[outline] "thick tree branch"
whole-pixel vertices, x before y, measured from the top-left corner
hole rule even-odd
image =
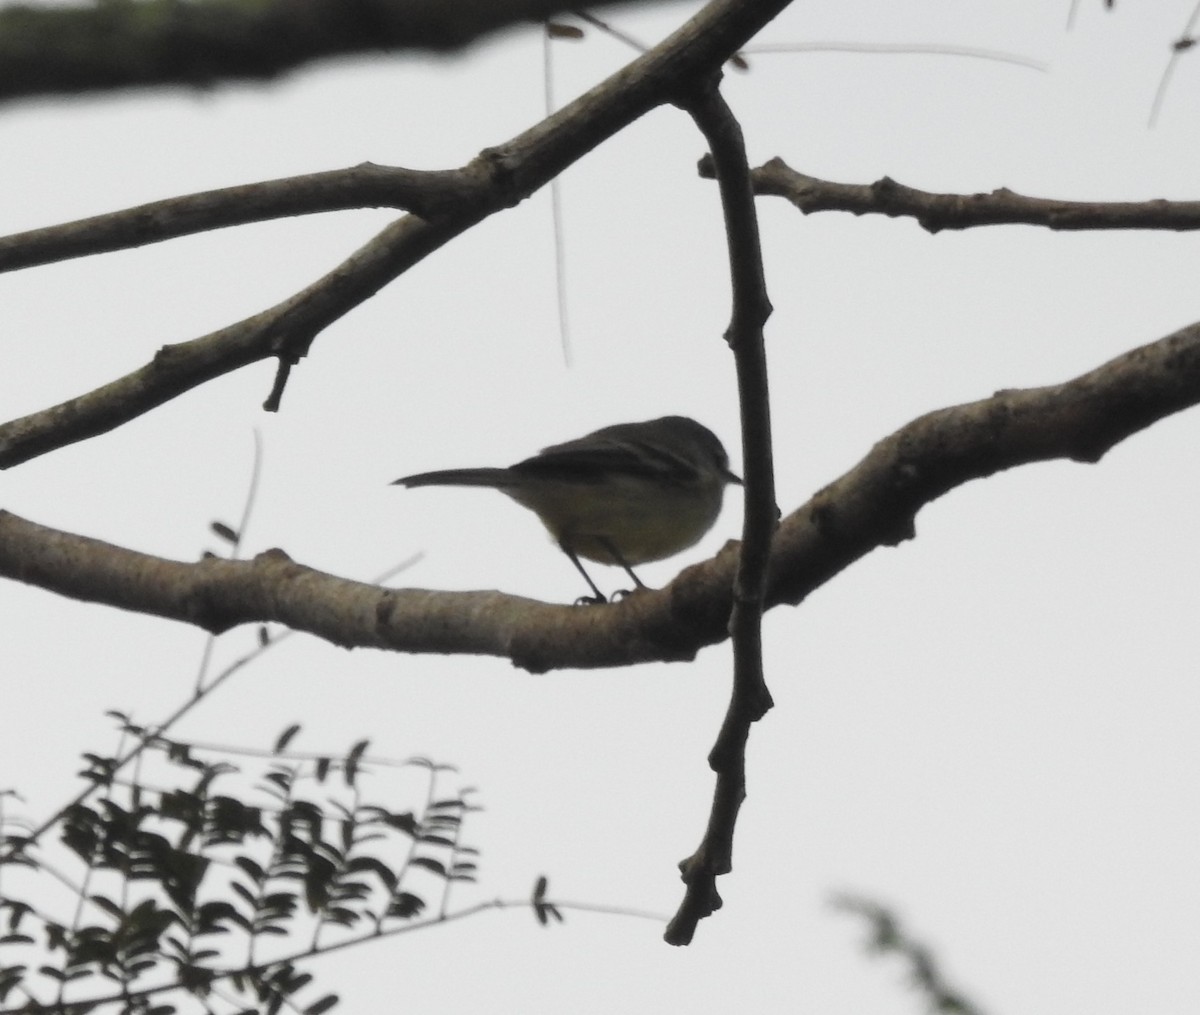
[[[689,661],[703,645],[720,640],[729,611],[733,550],[679,577],[668,592],[634,594],[601,610],[554,605],[494,592],[443,592],[414,589],[395,590],[340,578],[294,563],[282,550],[269,550],[246,562],[212,557],[191,563],[163,559],[95,539],[50,529],[0,510],[0,575],[79,599],[189,623],[215,634],[245,623],[279,623],[347,648],[368,647],[417,653],[480,654],[502,657],[533,673],[552,669],[610,667],[654,660]]]
[[[1123,355],[1062,385],[998,392],[994,397],[926,414],[877,444],[855,468],[819,492],[782,522],[773,546],[768,604],[797,603],[872,549],[914,538],[916,511],[959,485],[1020,465],[1058,459],[1095,463],[1114,445],[1163,418],[1200,403],[1200,326],[1199,322]]]
[[[560,0],[188,0],[107,0],[74,6],[28,6],[16,4],[0,8],[0,101],[35,95],[71,94],[137,87],[181,86],[205,89],[221,82],[268,80],[316,60],[349,54],[456,49],[510,25],[537,22],[577,6]],[[622,6],[661,4],[664,0],[616,0]]]
[[[0,511],[0,575],[71,597],[177,620],[218,632],[240,624],[276,622],[347,647],[373,647],[408,652],[488,654],[511,659],[516,665],[538,673],[560,668],[614,666],[654,660],[688,660],[701,648],[726,638],[739,545],[731,543],[711,560],[684,570],[669,586],[599,609],[552,606],[498,593],[390,590],[334,577],[294,563],[277,550],[248,561],[204,560],[194,564],[168,561],[80,536],[62,533]],[[782,521],[772,546],[767,605],[795,604],[871,550],[912,538],[916,511],[958,485],[1024,464],[1055,459],[1095,462],[1115,444],[1167,416],[1200,402],[1200,323],[1143,346],[1063,385],[1002,392],[984,400],[926,414],[880,442],[859,464]]]
[[[713,0],[668,39],[552,116],[507,143],[485,151],[457,173],[426,174],[430,190],[424,195],[429,219],[412,215],[397,221],[328,275],[279,305],[207,336],[163,348],[147,366],[81,397],[0,426],[0,468],[6,468],[57,448],[107,431],[211,379],[259,360],[276,356],[282,366],[266,408],[275,409],[288,368],[306,353],[316,334],[414,264],[486,216],[518,203],[608,138],[650,110],[673,100],[685,83],[707,77],[791,1],[787,0]],[[209,194],[186,199],[168,213],[148,217],[141,208],[66,227],[58,241],[42,230],[26,235],[42,260],[82,255],[77,234],[91,229],[102,250],[135,245],[192,231],[203,207],[210,207],[209,216],[227,223],[233,216],[226,199]],[[317,210],[327,210],[326,177],[321,174],[298,185]],[[280,194],[287,181],[261,185],[280,207],[297,200]],[[423,186],[412,173],[404,177],[407,202]]]
[[[1200,229],[1200,201],[1171,201],[1159,198],[1140,202],[1090,202],[1057,200],[1024,196],[1004,188],[992,192],[966,195],[929,193],[908,187],[886,177],[867,185],[836,183],[793,171],[782,159],[774,158],[751,173],[755,194],[784,197],[805,214],[826,211],[844,211],[859,215],[874,214],[912,218],[931,233],[990,225],[1013,224],[1037,225],[1061,231],[1138,229],[1184,231]],[[713,178],[713,165],[707,160],[701,162],[700,176]]]
[[[745,797],[745,751],[751,724],[761,718],[773,703],[763,675],[761,626],[772,537],[780,514],[775,501],[768,381],[763,329],[772,309],[767,292],[756,212],[743,136],[739,123],[718,90],[715,79],[680,103],[690,112],[709,145],[719,186],[729,253],[733,307],[726,338],[736,359],[745,471],[745,520],[729,625],[733,646],[733,679],[730,703],[708,761],[717,776],[708,824],[698,849],[678,865],[687,890],[663,937],[669,944],[686,945],[692,940],[698,921],[712,914],[722,905],[715,878],[732,870],[733,835],[740,806]]]

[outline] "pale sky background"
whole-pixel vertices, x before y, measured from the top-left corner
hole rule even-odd
[[[1200,692],[1196,513],[1200,414],[1190,411],[1122,444],[1096,467],[1054,462],[961,488],[919,515],[917,540],[869,556],[797,609],[774,609],[766,621],[767,676],[778,707],[753,731],[734,873],[719,882],[726,904],[686,950],[665,946],[658,923],[577,913],[548,933],[525,912],[497,914],[354,950],[315,967],[349,1012],[417,1008],[525,1013],[793,1011],[890,1015],[920,1011],[896,964],[863,956],[864,925],[828,908],[830,893],[851,890],[894,906],[915,936],[933,946],[949,979],[991,1014],[1194,1012],[1200,1007]],[[262,487],[246,550],[280,546],[301,563],[364,580],[419,550],[426,558],[394,583],[441,589],[493,588],[563,603],[582,593],[577,576],[527,513],[491,492],[393,489],[396,476],[438,467],[504,464],[611,422],[688,413],[738,447],[721,220],[715,187],[693,171],[704,144],[682,112],[658,110],[568,171],[562,181],[574,365],[564,368],[557,331],[549,198],[545,192],[472,230],[329,329],[293,374],[279,415],[262,414],[273,363],[230,375],[108,434],[4,473],[0,505],[39,522],[182,560],[219,547],[207,524],[240,516],[256,426],[266,444]],[[381,755],[426,754],[457,765],[485,807],[466,835],[482,852],[482,883],[457,898],[522,897],[545,872],[557,898],[672,913],[682,893],[675,866],[700,841],[713,782],[705,760],[728,696],[729,648],[707,649],[695,664],[529,676],[499,660],[346,652],[299,635],[264,657],[190,717],[178,735],[264,746],[292,720],[306,724],[300,747],[336,751],[365,735]],[[1145,126],[1157,80],[1191,6],[1084,3],[1070,32],[1067,2],[861,4],[797,2],[760,42],[860,41],[989,47],[1044,61],[1049,72],[941,55],[762,54],[725,86],[756,164],[778,154],[802,172],[860,184],[885,174],[921,189],[1103,199],[1198,198],[1200,57],[1182,60],[1157,128]],[[1062,381],[1197,319],[1196,235],[1060,234],[1016,226],[930,236],[909,221],[800,214],[778,198],[759,202],[774,315],[768,329],[780,507],[789,512],[915,415],[1005,389]],[[462,57],[365,59],[326,64],[273,85],[0,106],[0,232],[9,233],[182,193],[370,162],[452,168],[537,121],[543,110],[541,38],[533,28],[488,41]],[[0,415],[7,420],[85,391],[143,364],[161,344],[190,339],[275,303],[333,266],[395,214],[363,211],[266,224],[0,276]],[[152,722],[189,694],[205,638],[200,631],[2,584],[4,708],[0,787],[18,788],[39,817],[69,793],[80,751],[111,748],[110,707]],[[594,34],[554,48],[556,93],[564,102],[630,59],[622,45]],[[734,497],[712,534],[693,551],[642,574],[658,585],[740,532]],[[698,5],[610,20],[647,41],[662,37]],[[217,659],[230,660],[253,643],[245,629],[221,638]],[[620,587],[619,571],[599,571],[601,587]]]

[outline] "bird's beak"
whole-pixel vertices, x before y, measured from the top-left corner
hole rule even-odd
[[[727,469],[725,472],[724,477],[728,483],[739,485],[744,485],[742,478]]]

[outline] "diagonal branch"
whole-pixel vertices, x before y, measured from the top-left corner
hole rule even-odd
[[[878,443],[856,467],[822,490],[782,522],[773,545],[768,603],[797,603],[875,547],[896,545],[915,536],[915,517],[920,508],[962,484],[1022,465],[1058,459],[1095,464],[1114,445],[1172,414],[1200,404],[1200,323],[1195,323],[1150,344],[1132,350],[1069,382],[1046,387],[1000,391],[988,399],[927,413]]]
[[[826,211],[844,211],[859,215],[873,214],[912,218],[931,233],[990,225],[1015,224],[1037,225],[1060,231],[1139,229],[1188,231],[1200,228],[1200,201],[1171,201],[1159,198],[1140,202],[1087,202],[1028,197],[1003,188],[991,192],[965,195],[932,193],[905,186],[885,176],[872,184],[844,184],[824,180],[795,171],[777,157],[752,172],[755,194],[784,197],[805,214]],[[700,176],[708,178],[714,177],[710,161],[701,163]]]
[[[469,200],[479,200],[478,191],[483,184],[467,170],[423,171],[367,163],[354,167],[179,196],[81,220],[0,237],[0,273],[58,261],[128,249],[206,231],[300,215],[355,209],[387,207],[410,211],[425,218],[441,217]]]
[[[8,468],[55,449],[104,433],[202,384],[244,366],[275,356],[288,367],[299,359],[321,331],[434,250],[479,220],[468,216],[443,218],[433,223],[411,215],[398,220],[327,275],[285,301],[250,318],[191,341],[162,347],[148,364],[93,391],[0,426],[0,468]],[[278,387],[271,395],[277,408]]]
[[[208,559],[193,563],[171,561],[51,529],[0,511],[0,575],[70,597],[182,621],[214,632],[242,624],[276,622],[346,647],[373,647],[405,652],[494,655],[535,673],[564,668],[619,666],[648,661],[683,661],[726,638],[739,545],[731,543],[714,558],[684,570],[668,587],[598,610],[549,605],[495,592],[446,592],[386,589],[331,576],[290,561],[281,551],[270,551],[249,561]],[[955,487],[1023,464],[1058,459],[1095,463],[1112,446],[1161,419],[1200,403],[1200,324],[1193,324],[1156,342],[1133,350],[1063,385],[1001,392],[987,399],[926,414],[879,442],[860,463],[783,520],[772,544],[767,604],[797,603],[871,550],[913,537],[916,511]]]
[[[662,43],[555,114],[502,145],[485,151],[455,175],[437,175],[427,199],[436,204],[450,191],[457,198],[427,219],[410,215],[392,224],[332,272],[283,303],[205,337],[163,348],[150,364],[91,393],[0,426],[0,468],[7,468],[54,449],[112,429],[213,378],[259,360],[277,356],[281,370],[266,408],[275,409],[288,368],[306,354],[315,335],[424,257],[487,216],[520,202],[598,145],[653,108],[671,101],[687,82],[708,76],[790,2],[790,0],[713,0]],[[194,226],[195,208],[184,203],[146,232],[137,233],[145,217],[140,209],[108,216],[100,228],[110,238],[123,227],[135,234],[127,246],[178,235]],[[43,255],[50,240],[43,234],[35,239]],[[64,256],[70,241],[64,239],[58,256]],[[220,213],[227,220],[232,216],[227,206]],[[71,251],[77,256],[86,252],[76,245]]]

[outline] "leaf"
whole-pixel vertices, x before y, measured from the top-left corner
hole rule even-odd
[[[109,915],[121,920],[125,915],[123,909],[116,903],[105,896],[97,894],[89,895],[89,900],[100,909]]]
[[[359,856],[349,860],[346,866],[348,873],[370,872],[376,874],[386,889],[390,892],[395,888],[399,880],[397,875],[387,864],[375,857],[365,856]]]
[[[245,901],[251,905],[256,905],[256,899],[254,893],[236,881],[231,881],[229,886],[231,890],[237,894]]]
[[[548,926],[550,916],[554,917],[559,922],[564,922],[564,919],[560,911],[551,903],[538,902],[534,904],[534,912],[538,921],[541,926]]]
[[[20,964],[0,968],[0,1004],[5,1001],[10,991],[17,987],[25,977],[27,966]]]
[[[287,990],[289,994],[294,993],[310,983],[314,978],[313,974],[305,972],[300,972],[291,977],[287,982]]]
[[[256,861],[247,856],[239,856],[234,859],[233,863],[246,873],[254,882],[262,882],[264,875],[264,870]]]
[[[286,793],[290,790],[293,779],[293,775],[290,771],[277,768],[270,771],[264,775],[264,779],[272,785],[282,790]]]
[[[198,907],[196,919],[197,926],[193,933],[196,937],[204,934],[225,933],[229,930],[223,924],[230,921],[243,929],[249,929],[250,921],[241,915],[230,902],[217,899],[203,903]]]
[[[446,869],[443,864],[435,859],[426,857],[415,857],[409,861],[410,865],[424,868],[444,877],[446,876]]]
[[[322,1015],[339,1003],[339,997],[335,994],[329,994],[303,1010],[305,1015]]]
[[[277,739],[271,753],[278,754],[282,753],[301,728],[300,724],[296,723],[288,727]]]
[[[338,926],[353,927],[363,916],[358,912],[343,906],[333,906],[327,908],[322,916],[329,922]]]
[[[559,22],[547,21],[546,28],[547,35],[551,38],[558,38],[576,40],[584,39],[584,33],[582,29],[576,26],[568,25]]]
[[[219,521],[211,521],[210,528],[213,533],[232,544],[238,543],[238,534],[228,525]]]
[[[385,820],[386,824],[391,827],[415,837],[419,833],[420,825],[412,812],[390,814]]]
[[[419,897],[409,892],[400,892],[390,901],[387,911],[386,916],[408,919],[419,915],[425,907],[425,902]]]
[[[460,798],[452,798],[448,799],[444,799],[432,802],[429,806],[430,810],[451,809],[461,809],[467,806],[466,802]]]
[[[532,899],[533,903],[538,903],[545,898],[548,887],[548,878],[545,876],[539,876],[535,884]]]
[[[264,913],[268,912],[279,915],[288,915],[295,911],[297,903],[297,897],[295,893],[289,892],[274,892],[265,896],[259,903],[259,911]]]
[[[26,903],[13,900],[3,900],[3,904],[0,908],[6,907],[10,909],[8,924],[10,931],[15,932],[19,929],[19,925],[27,914],[32,912],[32,907]]]
[[[369,739],[364,739],[353,745],[344,762],[344,779],[348,787],[353,787],[360,767],[361,760],[369,745]]]

